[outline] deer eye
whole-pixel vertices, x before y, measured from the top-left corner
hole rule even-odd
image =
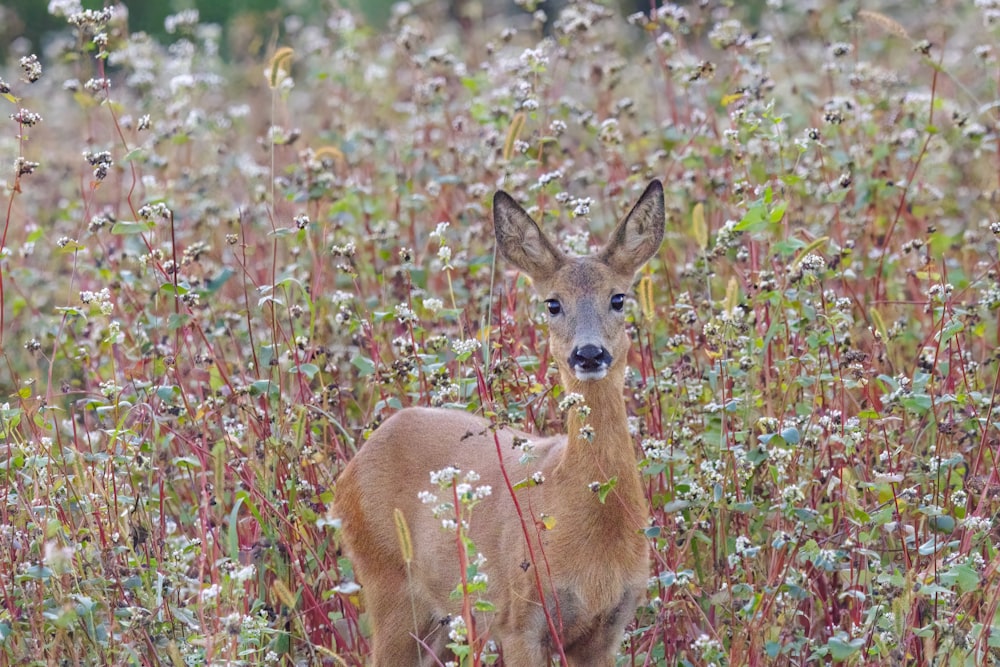
[[[625,301],[625,294],[616,294],[611,297],[611,308],[617,312],[621,312],[623,309]]]
[[[546,306],[550,315],[557,315],[561,313],[561,303],[556,299],[550,299],[545,301]]]

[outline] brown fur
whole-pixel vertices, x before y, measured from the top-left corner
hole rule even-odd
[[[611,296],[628,292],[637,270],[657,251],[663,237],[664,213],[662,187],[655,180],[615,231],[608,246],[596,256],[573,258],[563,256],[508,194],[498,192],[494,200],[494,221],[500,254],[532,278],[541,297],[560,300],[563,312],[550,318],[550,346],[566,391],[580,394],[591,411],[588,417],[571,408],[567,434],[544,439],[507,429],[493,430],[487,420],[455,410],[411,408],[396,413],[377,429],[338,478],[335,512],[342,520],[343,541],[362,587],[373,630],[373,664],[377,667],[432,664],[447,659],[447,617],[461,613],[461,602],[449,598],[459,581],[455,534],[445,530],[416,496],[431,487],[428,473],[450,465],[480,473],[479,485],[491,484],[493,493],[473,509],[468,534],[487,561],[483,569],[489,576],[488,598],[497,612],[476,616],[476,631],[499,641],[507,667],[535,667],[548,664],[560,643],[571,666],[612,666],[624,630],[645,590],[648,573],[648,545],[642,533],[649,517],[622,396],[628,340],[624,315],[610,307]],[[515,492],[528,525],[536,562],[532,564],[522,528],[499,466],[495,436],[512,485],[541,470],[546,481]],[[612,357],[604,377],[579,372],[570,362],[571,355],[584,344],[602,346]],[[401,510],[412,536],[413,560],[407,572],[393,515],[394,507]],[[526,466],[518,461],[522,452],[511,445],[517,437],[534,441],[534,457]],[[547,607],[556,625],[558,639],[552,638],[535,582],[538,567]],[[613,478],[618,481],[603,505],[589,484]],[[555,520],[550,530],[537,530],[535,523],[543,514]],[[579,434],[585,423],[595,430],[591,442]],[[414,634],[436,653],[431,657],[413,638]]]

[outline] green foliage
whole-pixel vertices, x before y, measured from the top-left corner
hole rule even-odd
[[[456,24],[440,2],[402,5],[380,33],[354,13],[288,1],[271,22],[279,43],[249,41],[230,59],[238,26],[209,27],[216,17],[174,14],[162,45],[114,14],[49,17],[62,35],[40,57],[8,62],[0,76],[7,130],[0,133],[0,152],[15,158],[2,184],[4,222],[0,240],[0,664],[364,664],[368,649],[362,597],[337,543],[336,476],[370,432],[393,411],[417,403],[471,411],[542,434],[563,431],[562,388],[553,385],[543,312],[527,284],[493,256],[490,197],[501,186],[530,208],[568,251],[587,252],[654,176],[666,184],[668,238],[626,306],[634,340],[626,397],[652,513],[650,586],[621,651],[621,665],[987,664],[998,657],[996,425],[1000,267],[997,262],[998,14],[988,3],[849,9],[835,2],[754,4],[752,18],[732,3],[661,7],[655,17],[619,15],[610,4],[575,2],[544,26],[539,17],[472,15]],[[490,570],[461,529],[474,505],[489,495],[461,470],[428,505],[456,535],[454,648],[469,665],[498,660],[474,615],[490,613]],[[615,478],[592,482],[601,501],[614,490]],[[514,474],[516,488],[544,482]],[[563,519],[543,515],[539,531]]]
[[[143,0],[123,3],[128,9],[128,23],[133,32],[142,31],[166,41],[172,36],[166,20],[176,12],[191,9],[199,11],[200,22],[216,24],[226,29],[232,41],[223,46],[227,56],[239,60],[249,54],[230,51],[229,47],[241,47],[255,44],[258,49],[272,37],[275,25],[270,18],[288,13],[290,9],[307,21],[321,21],[326,7],[318,0],[293,0],[286,2],[279,0]],[[19,36],[28,40],[37,47],[44,44],[65,28],[65,21],[48,11],[49,0],[9,0],[4,3],[6,12],[4,16],[8,25],[19,29]],[[382,20],[388,13],[387,3],[377,1],[364,3],[369,16]],[[99,10],[109,3],[99,0],[78,0],[77,5],[89,10]],[[253,42],[245,43],[248,29],[255,33]],[[14,33],[6,34],[0,29],[0,36],[15,37]],[[7,54],[5,47],[0,53],[0,61]]]

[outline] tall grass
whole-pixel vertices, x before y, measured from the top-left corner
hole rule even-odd
[[[986,664],[998,659],[997,405],[1000,201],[1000,7],[995,2],[885,3],[858,11],[836,2],[778,2],[742,9],[722,3],[662,6],[627,18],[609,4],[571,2],[559,16],[524,13],[451,22],[438,2],[399,4],[385,33],[340,8],[307,20],[288,11],[268,62],[220,58],[222,31],[189,11],[168,18],[169,45],[129,31],[123,7],[87,13],[71,2],[49,3],[67,29],[40,54],[14,54],[0,75],[5,108],[0,350],[0,665],[363,664],[368,647],[361,599],[328,512],[338,472],[375,425],[404,404],[449,405],[543,432],[560,431],[559,391],[546,350],[543,312],[519,277],[495,261],[488,204],[496,188],[508,189],[575,253],[596,245],[650,177],[665,179],[669,237],[629,303],[635,341],[626,397],[654,519],[647,532],[654,561],[647,598],[623,642],[622,665]]]

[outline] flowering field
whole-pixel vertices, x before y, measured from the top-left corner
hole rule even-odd
[[[94,11],[56,0],[49,11],[66,19],[65,30],[36,53],[10,52],[0,71],[3,224],[0,254],[0,665],[363,665],[369,646],[363,606],[330,511],[339,472],[374,426],[405,405],[451,406],[545,434],[563,430],[558,379],[547,353],[545,308],[511,267],[495,260],[490,201],[503,187],[573,254],[598,246],[652,177],[666,185],[666,240],[625,305],[634,339],[625,396],[651,513],[649,591],[622,641],[619,665],[981,665],[1000,660],[998,412],[1000,273],[1000,2],[882,2],[859,10],[834,1],[672,4],[630,16],[612,3],[574,2],[548,16],[530,0],[505,15],[488,3],[460,3],[457,20],[441,2],[400,3],[383,30],[336,6],[321,16],[296,16],[292,0],[262,41],[183,12],[167,18],[165,44],[130,30],[123,6]],[[492,664],[500,660],[490,638],[453,631],[456,664]]]

